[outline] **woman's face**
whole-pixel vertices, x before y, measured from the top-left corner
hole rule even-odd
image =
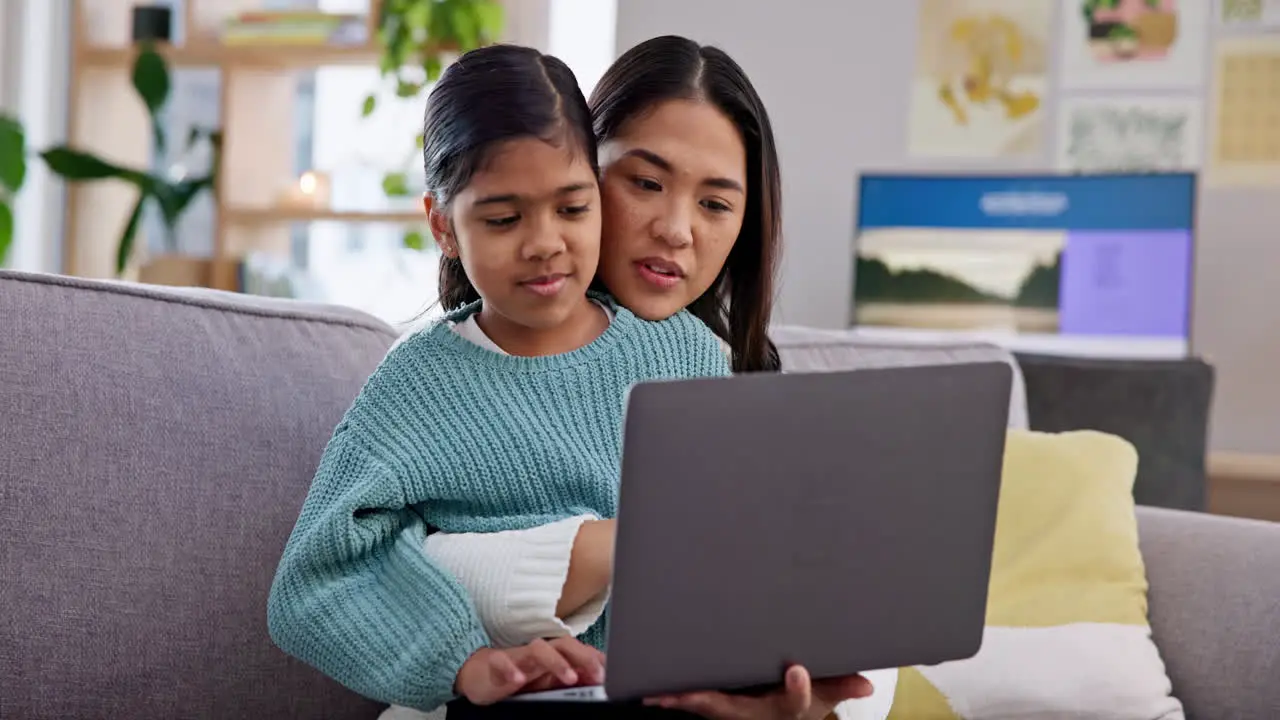
[[[687,100],[670,100],[625,123],[617,136],[600,146],[604,219],[598,276],[620,303],[649,321],[665,319],[689,305],[710,287],[723,267],[742,226],[747,199],[746,152],[738,130],[730,119],[709,103]]]

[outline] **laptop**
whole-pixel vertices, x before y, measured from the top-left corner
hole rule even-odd
[[[749,691],[778,684],[787,664],[801,663],[817,678],[963,659],[977,653],[982,641],[1013,370],[1002,361],[805,374],[759,374],[638,384],[629,394],[626,407],[614,574],[608,615],[606,684],[525,694],[512,701],[629,702],[651,696],[698,690]]]

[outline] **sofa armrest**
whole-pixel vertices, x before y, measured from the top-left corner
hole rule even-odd
[[[1149,583],[1150,622],[1176,696],[1183,702],[1188,718],[1257,718],[1280,717],[1280,612],[1280,524],[1173,510],[1139,507],[1138,514],[1141,547]]]

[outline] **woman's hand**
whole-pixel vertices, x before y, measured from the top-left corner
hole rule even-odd
[[[526,645],[506,649],[482,648],[469,657],[460,669],[455,682],[455,692],[476,705],[493,704],[519,692],[541,690],[579,685],[593,685],[602,683],[604,675],[604,654],[572,637],[549,640],[536,640]]]
[[[717,692],[699,692],[653,699],[646,702],[663,708],[683,710],[715,720],[820,720],[832,713],[836,705],[846,700],[866,697],[872,694],[873,688],[870,682],[860,675],[812,681],[808,672],[802,666],[792,666],[786,671],[783,688],[760,696],[731,695]]]

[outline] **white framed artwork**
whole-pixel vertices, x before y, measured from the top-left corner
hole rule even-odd
[[[1204,138],[1204,108],[1200,97],[1140,97],[1132,98],[1097,97],[1064,99],[1059,107],[1055,165],[1062,170],[1081,172],[1151,172],[1196,170],[1202,165]]]
[[[1142,89],[1147,90],[1195,89],[1204,85],[1208,61],[1212,0],[1064,0],[1060,59],[1062,90]]]

